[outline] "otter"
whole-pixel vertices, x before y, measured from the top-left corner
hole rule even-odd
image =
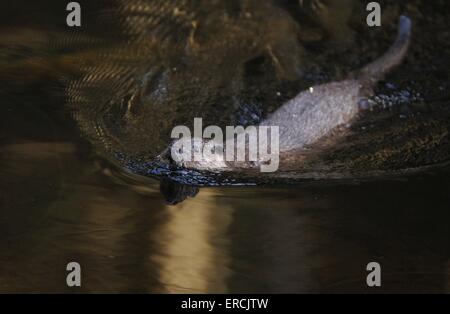
[[[401,64],[407,53],[410,44],[412,24],[411,20],[405,16],[400,15],[397,38],[389,50],[381,57],[353,74],[347,80],[329,83],[312,87],[308,90],[303,91],[282,106],[259,124],[259,126],[279,126],[279,148],[280,158],[298,161],[300,156],[307,156],[307,148],[325,138],[341,127],[350,124],[360,111],[368,108],[368,98],[374,94],[373,89],[376,83],[380,80],[395,67]],[[250,161],[245,162],[225,161],[223,151],[198,160],[190,160],[176,161],[168,155],[171,149],[167,149],[159,158],[166,160],[168,156],[170,161],[180,167],[191,169],[207,171],[227,171],[245,168],[250,169],[259,168],[266,160],[259,160],[255,163]],[[202,150],[209,141],[200,139],[194,139],[191,144],[194,151]],[[180,147],[180,140],[173,142],[172,146]]]

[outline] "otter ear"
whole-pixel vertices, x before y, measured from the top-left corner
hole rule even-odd
[[[170,205],[175,205],[182,202],[190,197],[194,197],[199,193],[199,188],[195,186],[191,186],[180,184],[171,180],[167,179],[162,179],[160,183],[160,190],[165,198],[166,202]]]

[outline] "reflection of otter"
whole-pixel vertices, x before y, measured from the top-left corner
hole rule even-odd
[[[367,107],[367,98],[373,94],[372,87],[392,69],[403,61],[409,47],[411,32],[411,22],[409,18],[401,15],[400,19],[398,35],[397,39],[388,52],[376,61],[368,65],[351,78],[340,82],[333,82],[326,84],[312,87],[307,91],[302,92],[285,104],[259,125],[264,126],[279,126],[280,135],[279,140],[279,149],[281,157],[294,154],[304,154],[304,149],[332,133],[337,127],[348,124],[357,115],[360,110]],[[181,166],[188,168],[204,170],[214,170],[218,169],[229,170],[235,168],[248,168],[255,167],[254,163],[223,162],[223,157],[219,160],[216,155],[213,160],[205,160],[183,161]]]
[[[160,190],[164,197],[166,201],[169,205],[175,205],[182,202],[190,197],[195,197],[199,191],[199,187],[190,186],[179,184],[175,182],[163,179],[160,184]]]

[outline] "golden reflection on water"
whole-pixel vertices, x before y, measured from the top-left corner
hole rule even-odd
[[[225,204],[219,208],[214,206],[215,202],[215,193],[207,189],[202,191],[198,201],[190,200],[176,206],[166,207],[169,217],[166,222],[158,230],[156,234],[156,241],[162,244],[163,250],[162,255],[152,257],[160,266],[159,274],[161,282],[166,286],[166,292],[175,293],[197,292],[202,293],[210,292],[221,293],[227,292],[227,280],[230,275],[229,266],[229,257],[230,244],[227,235],[229,226],[232,220],[233,209]]]

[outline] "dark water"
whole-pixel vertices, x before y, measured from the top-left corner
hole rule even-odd
[[[85,136],[64,109],[64,81],[72,68],[60,65],[71,62],[72,51],[63,51],[64,62],[51,63],[47,60],[61,60],[60,53],[52,52],[34,31],[55,34],[59,20],[65,21],[56,2],[17,11],[20,1],[3,9],[1,73],[0,164],[0,292],[300,292],[429,292],[448,293],[450,289],[450,168],[428,162],[431,155],[439,161],[445,160],[445,140],[427,153],[421,151],[395,158],[391,166],[434,165],[417,171],[364,179],[289,181],[253,186],[200,188],[197,195],[175,205],[167,204],[180,188],[193,196],[197,190],[130,174],[119,167]],[[380,117],[395,117],[393,124],[400,125],[404,114],[414,121],[425,121],[407,135],[428,142],[448,133],[448,46],[441,46],[441,51],[424,48],[433,40],[449,38],[448,23],[442,10],[444,1],[426,5],[419,1],[398,7],[388,1],[393,21],[400,9],[406,9],[420,24],[416,47],[406,68],[394,75],[389,83],[399,84],[394,90],[382,83],[377,101],[394,109],[381,112]],[[370,36],[383,38],[381,47],[374,41],[366,42],[357,36],[350,46],[364,45],[350,50],[351,54],[361,53],[362,60],[346,60],[345,55],[327,50],[305,66],[313,81],[319,81],[321,71],[328,77],[340,77],[340,72],[373,58],[389,44],[393,27]],[[66,287],[66,264],[72,261],[80,262],[82,269],[82,287],[75,289]],[[380,263],[382,270],[382,288],[368,288],[366,284],[366,264],[374,261]],[[273,83],[263,80],[275,90],[299,89],[299,80],[281,80],[283,84]],[[305,45],[307,54],[314,55],[318,47],[312,30]],[[373,132],[392,145],[405,145],[406,134],[392,141],[378,129]],[[279,1],[284,9],[294,8],[297,2]],[[341,66],[320,63],[333,60]],[[404,96],[405,89],[418,97]],[[339,36],[333,39],[340,43],[347,41]],[[346,33],[349,29],[340,29],[339,34]],[[401,101],[406,97],[409,108]],[[41,20],[44,12],[48,18]],[[23,46],[15,44],[19,39]]]

